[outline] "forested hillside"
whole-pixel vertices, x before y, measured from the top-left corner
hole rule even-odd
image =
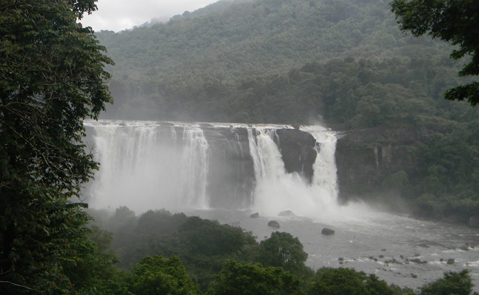
[[[169,22],[118,33],[99,31],[98,37],[116,63],[111,69],[113,77],[109,83],[116,104],[105,112],[104,118],[265,123],[309,124],[320,122],[337,130],[350,130],[374,128],[410,128],[418,135],[415,144],[407,149],[410,167],[383,169],[376,178],[360,189],[339,183],[352,197],[367,198],[378,194],[385,198],[385,192],[394,191],[394,198],[405,198],[419,215],[440,218],[456,215],[465,221],[478,214],[479,206],[477,179],[478,171],[477,110],[464,103],[443,100],[446,89],[471,81],[471,78],[459,78],[457,74],[464,62],[450,59],[451,45],[425,37],[415,38],[400,31],[388,2],[380,0],[270,0],[239,1],[215,3],[204,9],[174,17]],[[356,157],[372,157],[376,145],[391,144],[391,138],[363,144],[364,152]],[[356,173],[366,175],[357,167]]]
[[[389,63],[390,70],[400,75],[395,68],[407,63],[418,65],[417,59],[424,63],[432,61],[440,67],[455,68],[448,57],[448,45],[425,38],[414,38],[400,32],[387,1],[371,0],[353,0],[279,1],[260,0],[252,2],[240,3],[225,8],[219,3],[209,6],[208,13],[193,12],[197,17],[176,17],[167,23],[116,33],[103,31],[97,34],[102,44],[106,46],[109,54],[117,64],[111,70],[113,76],[110,85],[116,104],[105,113],[107,117],[168,120],[219,120],[255,122],[269,122],[272,118],[259,116],[248,117],[240,116],[231,117],[227,112],[239,113],[245,111],[238,106],[229,106],[241,91],[241,85],[259,76],[269,80],[271,75],[284,75],[292,69],[314,62],[323,64],[333,59],[352,58],[356,61],[365,60],[372,62],[380,62],[385,59],[397,58]],[[198,114],[197,107],[211,109],[213,104],[215,109],[211,114]],[[269,106],[254,105],[258,112],[268,111]],[[323,115],[323,109],[311,110],[317,115]],[[304,121],[304,116],[295,116],[294,121]],[[268,85],[268,91],[275,91],[275,85]],[[291,121],[291,118],[279,117],[279,121]],[[381,76],[383,72],[370,72],[374,76]],[[447,78],[454,78],[455,70]],[[232,110],[216,111],[231,107]],[[393,80],[384,83],[398,82]]]

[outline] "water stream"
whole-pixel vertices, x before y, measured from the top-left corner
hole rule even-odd
[[[338,205],[335,157],[336,133],[319,126],[304,126],[302,130],[311,133],[316,140],[317,155],[311,184],[307,183],[298,173],[287,174],[276,141],[276,130],[289,126],[268,125],[214,124],[191,124],[174,122],[116,121],[85,122],[88,129],[88,143],[101,167],[94,180],[84,191],[84,196],[93,208],[109,208],[113,210],[120,206],[127,206],[139,213],[152,209],[164,208],[175,212],[179,211],[239,226],[253,233],[260,241],[278,229],[267,227],[268,221],[274,219],[280,223],[282,231],[288,232],[299,238],[309,256],[307,264],[315,270],[323,266],[340,267],[350,267],[370,273],[374,273],[389,283],[416,288],[441,277],[444,271],[470,270],[476,291],[479,291],[479,231],[465,226],[417,220],[402,216],[375,211],[363,204]],[[228,188],[217,188],[222,184],[212,183],[211,174],[215,171],[220,176],[234,174],[238,181],[249,180],[238,186],[243,193],[231,192],[220,196],[225,199],[232,198],[231,204],[241,204],[234,210],[221,208],[227,201],[215,206],[218,199],[211,199],[211,191],[228,192]],[[213,160],[220,158],[235,163],[232,171],[212,165]],[[325,236],[320,233],[323,227],[333,228],[336,232],[333,236]],[[295,216],[279,217],[278,213],[285,210],[291,210]],[[261,218],[250,218],[251,212],[258,212]],[[454,264],[447,264],[448,259],[454,259]],[[243,140],[241,130],[246,130]],[[224,146],[223,151],[217,146]]]

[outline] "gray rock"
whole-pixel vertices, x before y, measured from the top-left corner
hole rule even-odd
[[[424,248],[429,248],[430,246],[426,243],[421,243],[416,246]]]
[[[321,234],[326,235],[332,235],[336,232],[334,230],[327,228],[323,228],[321,232]]]
[[[284,164],[285,170],[289,173],[296,172],[304,177],[308,183],[311,183],[313,174],[314,173],[313,166],[317,156],[317,150],[315,149],[316,143],[316,139],[310,134],[301,130],[291,129],[280,129],[276,130],[276,136],[274,139],[280,150]]]
[[[257,212],[253,213],[249,216],[252,218],[258,218],[259,217],[259,213]]]
[[[278,228],[280,228],[280,226],[278,222],[274,220],[268,222],[268,226]]]
[[[447,264],[450,265],[454,264],[455,263],[455,259],[451,258],[450,257],[447,261]]]
[[[277,215],[280,216],[295,216],[295,214],[290,210],[284,210],[286,211],[282,211]]]

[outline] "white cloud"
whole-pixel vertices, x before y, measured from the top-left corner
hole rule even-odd
[[[91,15],[85,16],[81,21],[84,26],[91,26],[95,31],[108,30],[118,31],[138,26],[155,18],[168,19],[174,15],[181,14],[185,11],[192,11],[206,6],[218,0],[138,0],[134,1],[130,0],[100,0],[97,2],[98,10]]]

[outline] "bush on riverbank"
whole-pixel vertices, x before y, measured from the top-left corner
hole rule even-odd
[[[117,269],[96,283],[96,294],[136,295],[143,294],[157,294],[162,290],[169,290],[167,294],[257,294],[314,294],[359,295],[372,294],[411,295],[415,293],[410,289],[387,284],[374,275],[346,268],[321,268],[316,273],[304,264],[307,257],[299,240],[287,233],[273,232],[270,238],[258,243],[252,235],[240,228],[182,214],[172,214],[165,210],[148,211],[137,218],[127,207],[120,207],[112,217],[107,217],[99,211],[91,211],[100,225],[114,231],[112,245],[106,235],[101,235],[94,239],[101,248],[101,252],[111,256],[114,252],[118,253],[120,270],[112,263],[109,268]],[[459,273],[446,273],[444,277],[421,288],[421,294],[471,294],[472,284],[467,270]],[[120,216],[130,216],[121,221]]]

